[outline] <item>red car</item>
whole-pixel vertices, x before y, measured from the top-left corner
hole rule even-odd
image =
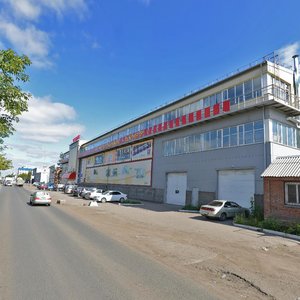
[[[36,187],[40,190],[44,190],[48,189],[48,185],[44,183],[42,183]]]

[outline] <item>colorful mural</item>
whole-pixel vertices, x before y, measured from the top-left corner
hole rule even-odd
[[[151,174],[152,160],[144,160],[140,161],[124,163],[114,165],[100,166],[86,169],[85,176],[86,176],[85,181],[91,183],[114,184],[139,185],[151,186]]]

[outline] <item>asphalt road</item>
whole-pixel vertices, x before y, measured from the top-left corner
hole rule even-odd
[[[0,187],[0,299],[20,299],[24,300],[43,299],[143,299],[215,299],[204,290],[200,286],[154,261],[124,246],[91,227],[66,214],[56,206],[31,206],[27,203],[29,199],[29,192],[22,188],[16,187]]]

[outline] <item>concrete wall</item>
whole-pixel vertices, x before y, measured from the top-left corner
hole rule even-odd
[[[264,178],[264,218],[273,217],[278,218],[283,220],[294,221],[300,222],[300,206],[293,206],[285,204],[285,182],[300,182],[300,178]]]

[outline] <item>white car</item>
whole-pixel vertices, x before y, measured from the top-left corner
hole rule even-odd
[[[87,191],[89,192],[85,193],[84,198],[88,200],[95,200],[96,195],[97,196],[101,196],[100,195],[106,191],[102,189],[101,189],[95,189],[97,190]]]
[[[122,193],[123,192],[112,190],[114,191],[110,190],[112,191],[106,191],[99,195],[94,198],[97,202],[101,202],[103,203],[107,202],[111,202],[115,201],[122,202],[126,200],[127,199],[127,195]]]
[[[51,197],[49,193],[45,191],[37,191],[30,195],[30,203],[32,206],[38,204],[44,204],[50,206],[51,204]]]

